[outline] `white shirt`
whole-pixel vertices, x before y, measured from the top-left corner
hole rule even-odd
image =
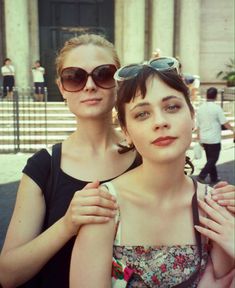
[[[203,103],[198,109],[196,118],[197,122],[197,126],[200,130],[199,131],[200,142],[206,144],[216,144],[221,142],[221,125],[226,124],[224,123],[228,122],[221,107],[212,101],[211,101]]]
[[[3,76],[14,76],[15,72],[15,70],[13,66],[11,65],[5,65],[1,67],[1,72]]]
[[[33,82],[42,82],[40,83],[44,82],[44,78],[43,73],[44,75],[45,70],[44,68],[40,66],[41,67],[36,68],[33,68],[32,71],[33,78]]]

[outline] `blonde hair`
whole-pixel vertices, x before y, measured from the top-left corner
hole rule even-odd
[[[68,52],[69,52],[73,49],[83,45],[87,45],[91,44],[102,48],[108,49],[112,55],[114,61],[117,68],[121,67],[120,66],[120,61],[116,51],[113,44],[106,39],[102,36],[94,34],[84,34],[77,37],[71,38],[70,40],[66,41],[64,45],[59,52],[56,58],[55,62],[56,66],[57,78],[60,77],[61,72],[63,68],[63,63],[66,56]]]

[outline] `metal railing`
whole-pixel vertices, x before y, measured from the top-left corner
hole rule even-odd
[[[37,150],[40,147],[47,146],[47,88],[43,89],[43,101],[40,102],[36,101],[34,88],[30,87],[26,88],[21,88],[13,87],[13,95],[4,97],[3,89],[1,86],[0,91],[0,153],[32,152]]]

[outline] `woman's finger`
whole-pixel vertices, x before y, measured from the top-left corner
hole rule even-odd
[[[76,222],[80,224],[92,224],[101,223],[105,223],[111,220],[113,218],[100,216],[92,215],[83,215],[85,216],[80,217],[82,216],[73,216],[73,222],[76,223]]]
[[[104,198],[108,200],[111,200],[116,201],[116,198],[111,194],[109,192],[99,188],[95,188],[97,189],[87,189],[79,191],[76,192],[76,195],[84,197],[96,196],[100,195],[99,196]]]
[[[225,207],[221,207],[221,205],[217,204],[214,200],[207,196],[208,197],[205,197],[206,202],[210,205],[211,209],[212,208],[226,219],[230,219],[231,218],[231,214],[229,213]]]
[[[223,216],[217,211],[211,207],[206,203],[204,201],[198,200],[200,208],[212,219],[218,223],[222,223],[224,219],[224,216]]]
[[[197,231],[206,237],[217,243],[220,243],[220,239],[219,234],[218,234],[211,230],[204,227],[203,227],[196,225],[194,226]]]
[[[117,209],[118,206],[116,202],[112,200],[108,200],[102,197],[98,196],[92,196],[88,197],[83,197],[75,200],[74,202],[75,206],[76,204],[80,206],[97,206],[110,209]]]
[[[233,200],[235,199],[235,195],[234,191],[229,191],[231,192],[221,193],[216,193],[214,194],[213,192],[212,196],[213,200]]]
[[[220,233],[221,231],[221,225],[210,219],[202,216],[199,216],[200,222],[202,224],[206,227],[204,228],[208,228],[217,233]]]
[[[226,207],[228,211],[233,212],[231,213],[235,214],[235,207],[233,206],[228,206]]]
[[[217,183],[213,186],[214,191],[215,190],[219,188],[224,187],[228,185],[228,182],[226,181],[221,181]]]
[[[212,190],[212,192],[211,190],[212,195],[222,195],[226,197],[228,193],[231,193],[231,191],[233,196],[231,197],[234,198],[235,188],[235,186],[233,185],[227,185],[225,186],[220,186],[215,189],[215,185]]]
[[[116,210],[104,209],[106,208],[95,206],[87,206],[83,207],[79,207],[78,210],[79,213],[77,213],[78,215],[83,216],[88,216],[88,215],[92,216],[96,216],[107,217],[111,218],[115,217],[115,216],[117,212]],[[74,212],[72,213],[76,215],[76,211],[72,211]]]
[[[219,205],[224,206],[231,206],[235,207],[235,199],[233,200],[219,200],[217,201]]]

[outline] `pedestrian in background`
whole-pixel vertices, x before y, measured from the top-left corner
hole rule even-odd
[[[35,101],[41,102],[44,100],[44,96],[45,92],[44,93],[45,85],[44,75],[45,73],[45,68],[42,67],[40,62],[38,59],[36,62],[35,60],[34,66],[32,69],[33,80],[34,84],[35,94]]]
[[[14,79],[15,74],[15,70],[10,58],[7,58],[4,60],[4,64],[1,68],[1,72],[3,76],[3,97],[6,97],[8,101],[9,100],[13,100],[13,88],[15,84],[15,77]]]
[[[212,87],[207,90],[206,96],[208,100],[199,107],[197,113],[197,132],[199,141],[204,148],[206,154],[207,162],[201,171],[197,179],[200,182],[205,183],[205,180],[208,174],[210,175],[211,184],[215,184],[220,180],[218,176],[216,167],[216,163],[219,158],[221,147],[221,125],[224,125],[225,128],[231,130],[234,134],[234,129],[225,117],[224,112],[220,106],[215,103],[217,96],[218,92],[216,88]]]

